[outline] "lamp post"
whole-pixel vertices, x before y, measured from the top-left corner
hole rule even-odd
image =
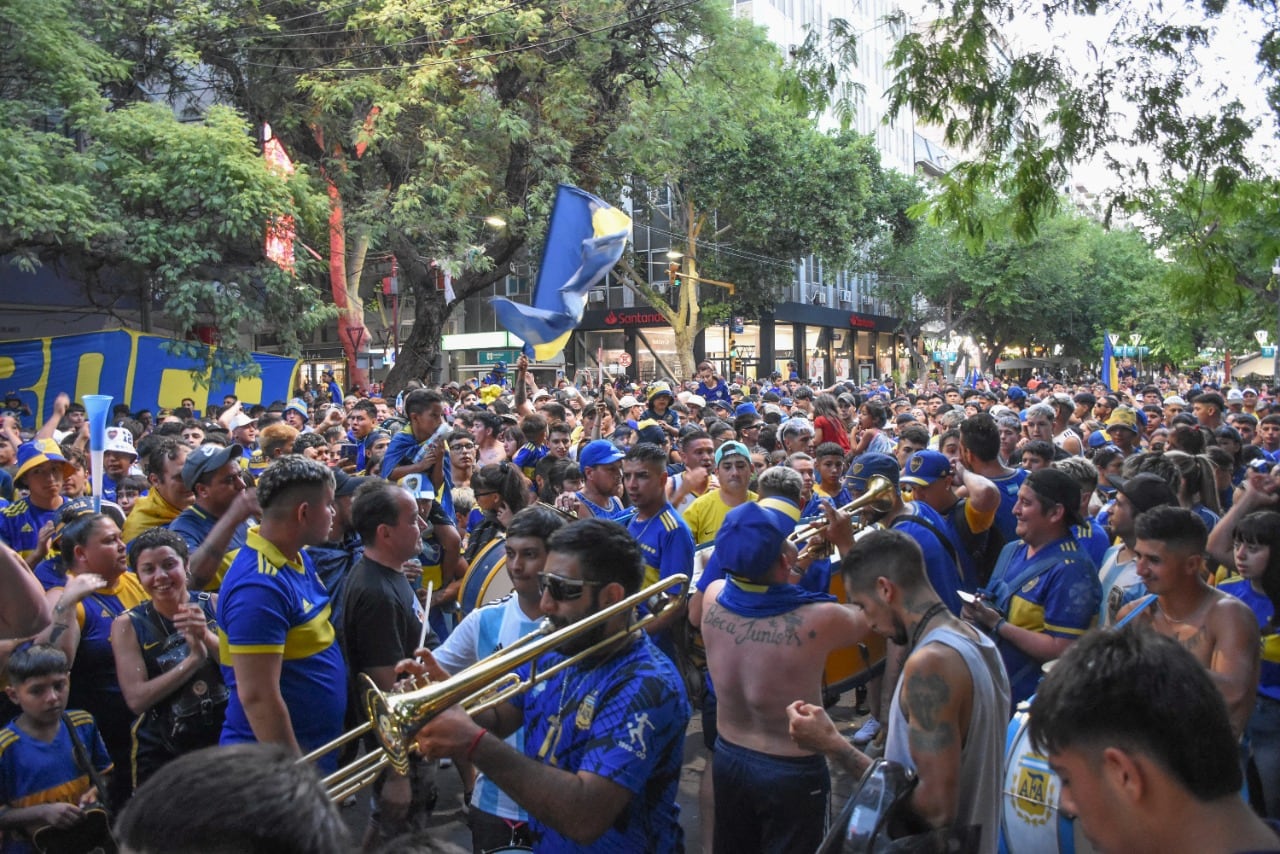
[[[1277,344],[1273,358],[1273,374],[1271,386],[1272,397],[1275,398],[1277,386],[1280,385],[1280,283],[1277,283]],[[1280,257],[1273,264],[1272,271],[1273,283],[1280,275]]]

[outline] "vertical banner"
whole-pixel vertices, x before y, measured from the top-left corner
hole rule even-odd
[[[252,354],[262,374],[209,388],[197,387],[190,373],[195,361],[165,352],[164,345],[168,338],[123,330],[15,341],[0,341],[0,392],[16,394],[35,416],[22,426],[32,429],[51,416],[55,397],[65,391],[74,401],[93,394],[109,395],[118,403],[127,404],[132,411],[178,407],[184,399],[192,399],[201,412],[210,404],[220,405],[225,395],[232,394],[249,404],[288,400],[295,383],[299,360],[266,354]]]
[[[1114,349],[1119,340],[1119,334],[1106,332],[1104,336],[1102,359],[1101,382],[1111,391],[1115,391],[1119,384],[1118,366],[1116,362]]]

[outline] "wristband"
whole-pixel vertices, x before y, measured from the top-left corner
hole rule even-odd
[[[990,635],[994,638],[999,638],[999,630],[1002,624],[1006,622],[1006,618],[1001,617],[997,621],[991,628],[989,631]]]
[[[464,757],[466,761],[470,762],[474,753],[484,736],[488,733],[487,729],[481,728],[474,738],[467,750]]]

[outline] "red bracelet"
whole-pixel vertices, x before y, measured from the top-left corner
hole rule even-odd
[[[465,759],[471,762],[472,756],[479,745],[483,737],[488,733],[487,729],[481,728],[474,738],[465,754]]]

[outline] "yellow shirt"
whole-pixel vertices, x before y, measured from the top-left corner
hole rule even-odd
[[[128,543],[144,531],[154,527],[166,526],[180,514],[181,509],[173,507],[153,488],[147,495],[138,499],[132,511],[126,519],[122,534],[123,539]]]
[[[700,545],[713,541],[730,508],[721,498],[719,488],[707,492],[698,498],[683,511],[683,517],[693,533],[695,544]],[[750,490],[747,494],[747,501],[757,501],[758,495]]]

